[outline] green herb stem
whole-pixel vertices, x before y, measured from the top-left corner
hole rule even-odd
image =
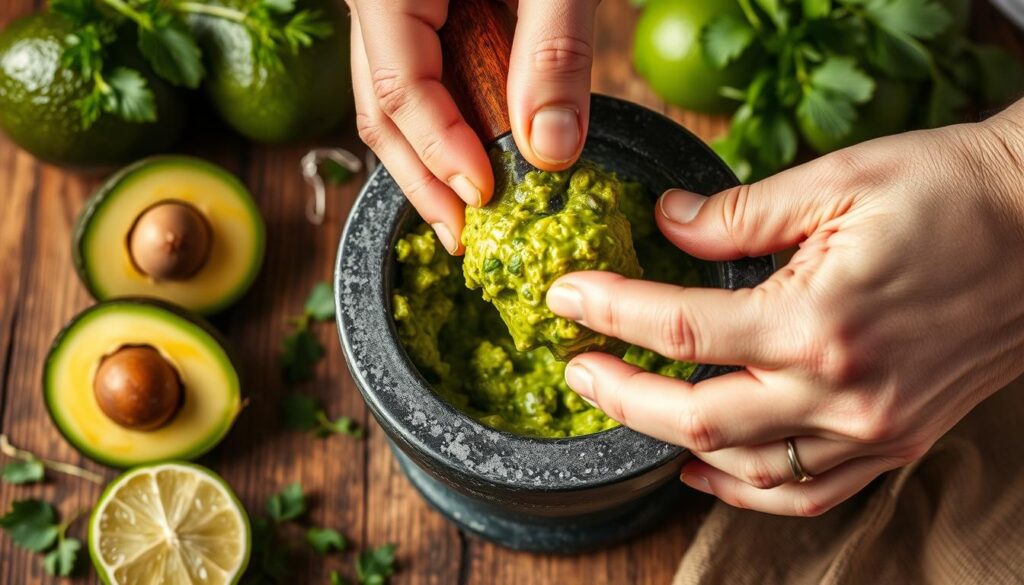
[[[16,447],[10,443],[6,435],[0,435],[0,452],[9,457],[20,459],[26,461],[40,461],[45,467],[55,471],[83,479],[101,485],[105,483],[104,477],[96,473],[71,464],[38,457],[30,452]]]
[[[152,30],[152,22],[149,16],[139,12],[122,0],[100,0],[105,4],[127,18],[135,22],[141,27],[147,30]]]
[[[737,0],[747,19],[754,28],[760,32],[763,28],[763,24],[749,0]]]
[[[229,20],[240,23],[246,23],[248,18],[247,14],[238,10],[222,6],[211,5],[188,1],[174,3],[173,8],[180,12],[190,14],[200,14]]]

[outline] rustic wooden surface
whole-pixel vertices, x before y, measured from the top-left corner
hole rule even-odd
[[[399,571],[394,584],[605,584],[668,583],[709,502],[699,496],[680,501],[678,515],[655,532],[624,545],[576,558],[514,553],[461,534],[421,500],[398,469],[378,428],[372,423],[347,372],[333,326],[323,325],[316,330],[329,351],[316,380],[301,388],[322,398],[332,415],[348,414],[370,426],[365,442],[338,436],[322,440],[281,428],[276,407],[284,392],[275,358],[287,328],[286,317],[300,310],[305,295],[317,280],[330,280],[339,234],[360,185],[358,180],[331,193],[326,223],[314,229],[303,219],[307,194],[299,173],[299,158],[313,143],[271,148],[248,144],[203,121],[195,127],[207,128],[182,150],[210,158],[237,173],[253,192],[268,223],[267,259],[259,280],[242,302],[215,321],[239,351],[250,403],[225,441],[201,461],[224,475],[250,510],[261,511],[267,497],[291,481],[300,481],[314,498],[308,523],[338,528],[358,545],[398,544]],[[40,385],[42,363],[51,340],[69,318],[93,302],[73,274],[69,252],[71,227],[79,209],[100,178],[77,175],[38,163],[0,136],[0,428],[15,444],[47,457],[77,463],[111,478],[115,472],[84,459],[58,435],[44,409]],[[635,12],[624,0],[605,0],[600,8],[594,90],[616,95],[668,112],[704,139],[714,137],[724,127],[724,120],[666,109],[630,69],[629,48]],[[93,504],[100,489],[87,481],[51,474],[45,485],[25,487],[0,486],[0,510],[7,510],[12,500],[35,496],[53,502],[64,515]],[[54,582],[43,571],[41,557],[15,548],[9,538],[0,535],[0,585]],[[352,552],[326,559],[300,555],[292,583],[326,583],[329,571],[336,568],[352,575]],[[1024,39],[986,5],[981,5],[973,26],[976,36],[1011,45],[1024,56]],[[0,25],[40,7],[42,0],[1,0]],[[362,152],[351,128],[340,136],[315,145],[342,145]],[[78,521],[70,532],[84,540],[84,522]],[[91,569],[75,583],[96,582]]]

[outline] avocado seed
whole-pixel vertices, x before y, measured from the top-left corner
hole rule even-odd
[[[129,251],[135,266],[144,273],[158,280],[185,280],[199,270],[207,260],[211,246],[211,231],[207,222],[200,212],[191,205],[180,201],[165,201],[148,208],[137,219],[129,235]]]
[[[125,346],[103,359],[94,378],[94,393],[100,409],[113,421],[123,427],[136,430],[153,430],[165,424],[176,412],[182,400],[183,388],[176,371],[154,348],[147,346]]]

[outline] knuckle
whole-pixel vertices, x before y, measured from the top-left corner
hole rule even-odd
[[[681,444],[697,452],[706,452],[715,451],[725,446],[717,429],[711,421],[699,408],[690,405],[680,409],[677,419],[677,435],[680,439]]]
[[[851,437],[857,441],[870,444],[883,443],[896,438],[898,427],[894,419],[883,409],[867,407],[863,409],[861,414],[851,419],[849,433]]]
[[[641,383],[641,376],[647,372],[635,371],[630,374],[615,384],[606,386],[595,380],[595,397],[605,413],[615,420],[628,427],[630,423],[627,416],[622,397],[632,386]]]
[[[743,184],[725,192],[722,205],[720,206],[722,223],[732,240],[733,245],[740,251],[749,255],[748,248],[744,234],[750,233],[750,228],[757,228],[749,224],[752,218],[756,222],[756,217],[751,218],[747,212],[756,185]]]
[[[752,455],[746,459],[743,465],[742,474],[742,479],[747,483],[759,489],[768,489],[776,487],[783,483],[778,473],[763,457],[756,455]]]
[[[661,348],[665,356],[675,360],[685,361],[694,359],[696,351],[696,338],[691,319],[682,305],[673,306],[666,314],[664,326],[658,329],[662,332]]]
[[[372,150],[376,151],[379,147],[383,145],[383,125],[370,114],[359,112],[356,117],[356,126],[359,138]]]
[[[571,77],[590,72],[593,55],[593,48],[587,40],[569,35],[562,35],[543,40],[534,47],[532,58],[532,68],[539,73]]]
[[[412,102],[413,85],[408,79],[404,78],[398,70],[393,68],[377,67],[372,72],[372,88],[379,105],[386,115],[392,118],[400,114],[403,109]]]
[[[445,155],[444,146],[450,130],[459,124],[460,120],[456,118],[438,132],[431,132],[431,138],[419,148],[417,149],[420,159],[429,164],[436,159]]]
[[[412,200],[419,199],[429,200],[429,197],[421,197],[427,189],[433,185],[438,179],[429,173],[425,173],[402,185],[401,183],[402,190],[406,197]]]
[[[799,491],[795,498],[793,507],[795,515],[802,517],[816,517],[823,514],[832,508],[834,504],[819,501],[819,500],[811,495],[810,491],[805,489]]]

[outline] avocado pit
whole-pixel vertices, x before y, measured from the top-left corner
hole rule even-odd
[[[122,427],[135,430],[153,430],[162,426],[173,417],[182,402],[183,388],[177,372],[159,352],[150,346],[126,346],[103,358],[95,375],[93,385],[97,403],[106,416]]]
[[[129,251],[133,262],[140,271],[157,280],[185,280],[197,272],[205,264],[210,252],[212,236],[211,230],[205,218],[193,205],[179,201],[164,201],[147,208],[137,219],[128,237]]]

